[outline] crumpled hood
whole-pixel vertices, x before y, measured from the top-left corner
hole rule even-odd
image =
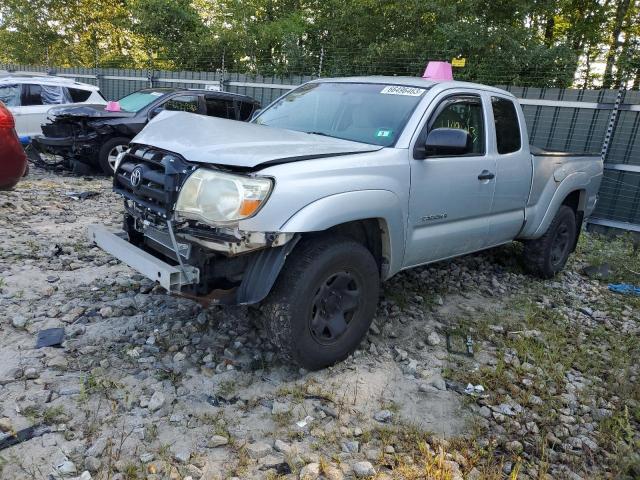
[[[51,108],[48,112],[48,116],[55,119],[62,118],[81,118],[79,117],[94,119],[125,118],[133,116],[135,113],[120,111],[122,112],[111,112],[105,110],[106,105],[95,104],[82,104],[84,105],[55,107]]]
[[[188,161],[250,168],[264,163],[276,163],[358,153],[373,152],[383,147],[289,130],[275,128],[249,123],[175,111],[164,111],[157,116],[133,139],[131,143],[151,146],[182,155]]]

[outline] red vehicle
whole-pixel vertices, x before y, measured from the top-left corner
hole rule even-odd
[[[13,116],[1,101],[0,103],[0,189],[9,189],[16,185],[20,179],[26,174],[28,165],[26,156],[15,130],[15,124]]]

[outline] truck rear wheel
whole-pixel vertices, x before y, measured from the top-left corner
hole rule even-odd
[[[376,311],[379,291],[379,271],[372,254],[361,244],[345,237],[320,236],[312,239],[303,239],[289,257],[270,295],[261,307],[271,339],[279,349],[281,357],[287,361],[292,361],[309,370],[321,369],[342,360],[355,350],[368,330]]]
[[[532,273],[546,279],[551,278],[563,269],[574,246],[578,234],[577,230],[576,215],[573,209],[566,205],[562,205],[555,216],[546,233],[538,239],[525,242],[524,255],[526,266]]]

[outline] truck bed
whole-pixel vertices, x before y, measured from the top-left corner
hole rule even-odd
[[[599,157],[602,155],[600,153],[578,152],[570,152],[555,150],[550,150],[534,145],[530,145],[530,151],[532,155],[539,156],[544,156],[567,157]]]

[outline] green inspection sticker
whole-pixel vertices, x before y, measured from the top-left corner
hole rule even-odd
[[[392,136],[392,130],[384,129],[378,129],[376,133],[376,137],[381,138],[387,138]]]

